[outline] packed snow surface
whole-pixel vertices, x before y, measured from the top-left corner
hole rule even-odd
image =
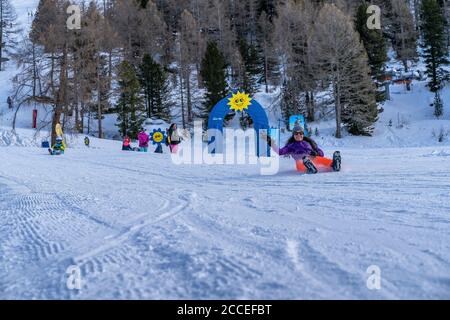
[[[450,298],[450,148],[357,149],[341,148],[345,164],[342,172],[310,176],[296,173],[292,159],[281,159],[280,172],[274,176],[261,176],[258,166],[174,165],[167,153],[161,155],[120,151],[120,142],[93,140],[91,149],[80,146],[69,149],[64,156],[51,157],[44,148],[11,146],[0,148],[0,298],[13,299],[167,299],[301,299],[381,299]],[[71,266],[78,266],[81,272],[82,290],[68,290],[66,270]],[[374,265],[381,269],[381,290],[368,290],[366,269]]]

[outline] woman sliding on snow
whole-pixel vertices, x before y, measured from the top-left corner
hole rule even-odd
[[[265,136],[269,144],[275,152],[276,152],[281,156],[292,156],[296,161],[297,170],[301,172],[305,172],[309,174],[315,174],[319,172],[319,169],[326,168],[324,169],[332,168],[333,171],[340,171],[341,167],[341,159],[340,152],[335,152],[332,160],[324,157],[324,152],[320,149],[315,141],[310,138],[305,137],[303,127],[296,126],[293,130],[293,135],[288,141],[285,147],[279,149],[271,138]]]

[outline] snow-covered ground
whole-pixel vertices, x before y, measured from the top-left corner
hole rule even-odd
[[[74,147],[61,157],[50,157],[45,150],[33,147],[5,147],[0,149],[0,298],[65,299],[220,298],[254,299],[343,298],[373,299],[450,298],[450,147],[387,149],[342,149],[345,165],[343,172],[308,176],[300,175],[293,170],[292,160],[282,158],[280,174],[273,176],[260,176],[258,166],[175,166],[167,153],[162,155],[120,152],[120,143],[93,139],[93,148]],[[82,290],[67,289],[67,268],[73,265],[81,267]],[[381,290],[372,291],[367,288],[367,268],[373,264],[381,269]]]

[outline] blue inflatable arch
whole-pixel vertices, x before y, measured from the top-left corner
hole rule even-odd
[[[223,126],[225,118],[230,112],[229,99],[234,95],[231,92],[227,97],[223,99],[214,107],[209,116],[208,125],[208,144],[210,153],[222,153],[223,147]],[[264,156],[270,156],[270,148],[265,140],[264,142],[260,136],[260,130],[266,130],[266,133],[269,134],[269,123],[267,115],[263,108],[255,99],[251,99],[251,105],[245,110],[249,115],[253,121],[253,125],[256,132],[256,153],[259,157]],[[216,136],[213,132],[220,132],[222,136]]]

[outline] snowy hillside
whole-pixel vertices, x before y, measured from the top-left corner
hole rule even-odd
[[[334,138],[335,126],[335,121],[333,120],[310,123],[310,127],[319,131],[319,136],[315,137],[321,145],[339,147],[347,146],[355,148],[375,147],[379,148],[390,147],[412,147],[450,145],[450,106],[447,101],[450,101],[450,87],[445,87],[441,94],[444,104],[444,114],[441,120],[436,120],[433,114],[434,109],[430,105],[433,101],[433,95],[426,87],[426,81],[414,81],[412,91],[406,91],[405,85],[390,85],[391,99],[383,107],[385,111],[380,115],[380,119],[376,124],[376,129],[372,138],[347,136],[343,139]],[[0,127],[10,127],[15,110],[8,110],[6,99],[12,92],[12,79],[18,70],[12,61],[7,66],[7,70],[0,73]],[[273,105],[276,101],[280,93],[279,88],[270,94],[261,92],[256,95],[256,99],[265,107],[268,113],[271,126],[278,127],[281,116]],[[25,32],[29,30],[32,20],[32,14],[36,9],[39,0],[24,0],[14,4],[19,20]],[[17,114],[17,128],[31,128],[32,120],[32,106],[23,106]],[[103,125],[107,137],[118,137],[118,131],[116,125],[116,114],[106,116]],[[51,122],[51,107],[39,106],[38,115],[38,122],[40,127]],[[388,66],[397,68],[401,67],[399,63],[393,60]],[[413,68],[424,70],[423,63]],[[437,141],[441,132],[443,136],[442,142]],[[91,126],[95,127],[97,122],[93,121]],[[391,60],[395,54],[390,52]],[[392,126],[388,125],[392,120]]]
[[[292,160],[282,159],[280,174],[273,176],[261,176],[257,166],[175,166],[168,155],[126,153],[120,152],[120,143],[94,140],[92,149],[79,146],[71,149],[62,157],[50,158],[45,150],[31,147],[5,147],[0,151],[0,252],[0,298],[79,299],[91,298],[136,299],[194,298],[279,299],[317,298],[336,299],[379,299],[450,298],[450,256],[449,211],[450,147],[387,149],[382,153],[377,149],[342,149],[345,165],[343,173],[303,176],[294,171]],[[72,265],[81,267],[82,291],[67,290],[65,270]],[[366,285],[368,266],[379,266],[382,273],[381,291],[369,291]]]

